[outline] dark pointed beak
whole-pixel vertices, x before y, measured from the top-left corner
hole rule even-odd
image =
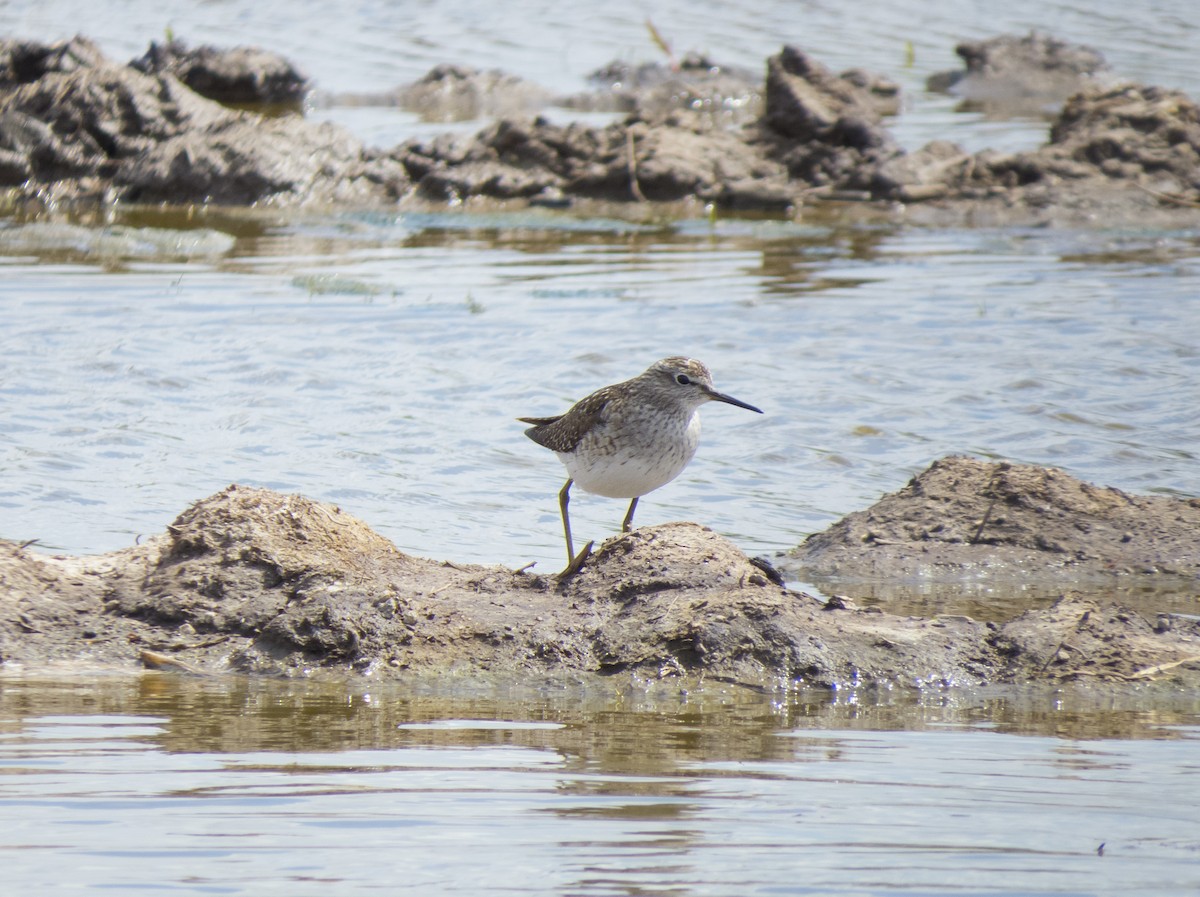
[[[705,387],[704,392],[711,400],[726,403],[762,414],[762,410],[754,406],[711,388]]]

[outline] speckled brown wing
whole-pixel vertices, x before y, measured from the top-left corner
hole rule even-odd
[[[596,392],[575,404],[563,415],[541,418],[521,417],[518,421],[534,424],[524,432],[533,441],[553,451],[568,453],[574,451],[583,436],[601,420],[610,396],[610,387]]]

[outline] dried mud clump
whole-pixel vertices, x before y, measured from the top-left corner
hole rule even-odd
[[[1114,488],[1091,485],[1054,468],[950,457],[937,461],[899,491],[884,497],[869,509],[848,515],[829,529],[810,537],[789,555],[789,563],[821,576],[909,577],[914,575],[991,574],[1005,578],[1030,577],[1068,580],[1123,575],[1149,574],[1200,577],[1200,500],[1131,495]]]
[[[284,57],[256,47],[236,47],[228,50],[209,46],[191,48],[179,40],[171,40],[164,44],[153,42],[145,54],[129,63],[132,68],[150,75],[171,74],[201,96],[226,105],[285,107],[299,110],[311,86],[308,78]]]
[[[1094,84],[1097,77],[1107,72],[1107,65],[1102,54],[1090,47],[1072,44],[1037,31],[1023,36],[1003,35],[979,41],[964,41],[956,46],[956,53],[964,61],[965,69],[938,73],[928,78],[927,87],[930,91],[945,92],[962,99],[964,110],[982,110],[991,117],[1055,114],[1068,97]]]
[[[934,223],[1105,223],[1120,214],[1146,222],[1172,220],[1200,202],[1200,143],[1195,105],[1181,93],[1098,80],[1099,54],[1040,34],[960,45],[968,70],[951,88],[986,103],[989,114],[1025,114],[1019,104],[1031,102],[1054,121],[1047,144],[1027,153],[970,152],[943,140],[908,152],[894,141],[885,117],[900,112],[899,86],[858,68],[836,75],[798,47],[786,46],[766,61],[764,78],[693,55],[673,65],[611,66],[596,74],[594,91],[560,99],[512,74],[441,64],[413,84],[374,95],[342,97],[342,104],[400,104],[429,120],[495,119],[476,132],[412,139],[390,149],[370,149],[332,122],[309,122],[301,114],[310,83],[289,61],[259,48],[189,48],[179,43],[156,44],[129,65],[114,64],[84,37],[54,44],[0,41],[0,181],[10,203],[34,212],[67,202],[92,205],[121,202],[186,205],[195,203],[378,206],[401,202],[421,206],[472,199],[560,207],[579,201],[689,204],[785,215],[808,203],[872,205],[874,212]],[[548,107],[620,110],[624,117],[603,126],[550,121]]]
[[[148,74],[107,60],[91,42],[79,37],[59,45],[46,45],[9,41],[0,42],[0,183],[31,201],[84,200],[182,204],[205,202],[246,206],[260,201],[376,203],[399,196],[408,185],[406,173],[397,163],[370,154],[347,132],[331,125],[310,123],[295,115],[270,117],[229,108],[202,96],[168,72]]]
[[[0,662],[9,667],[69,662],[130,668],[140,663],[201,674],[227,671],[306,676],[320,671],[381,677],[461,675],[476,681],[556,677],[705,677],[758,686],[888,683],[919,687],[1033,681],[1079,675],[1112,679],[1189,675],[1198,651],[1199,621],[1175,614],[1149,625],[1136,611],[1068,595],[1051,607],[1000,625],[957,616],[920,617],[892,615],[786,589],[766,562],[750,560],[728,540],[697,524],[679,523],[643,528],[606,540],[577,575],[565,579],[497,566],[464,565],[409,556],[341,509],[298,496],[234,485],[188,508],[162,534],[131,548],[94,557],[51,556],[32,551],[29,544],[0,543]],[[966,459],[946,459],[885,502],[916,502],[928,515],[876,514],[865,531],[855,524],[810,540],[810,547],[851,534],[867,552],[888,548],[887,537],[970,549],[972,563],[1013,563],[1016,556],[1059,566],[1064,555],[1081,557],[1066,535],[1105,546],[1111,533],[1102,520],[1162,542],[1157,554],[1179,556],[1176,527],[1190,526],[1189,510],[1172,523],[1155,502],[1078,484],[1057,471],[1011,466],[972,472]],[[1061,531],[1052,544],[1032,538],[1020,522]]]

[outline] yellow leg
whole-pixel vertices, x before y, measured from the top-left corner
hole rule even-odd
[[[638,501],[638,497],[634,497],[631,502],[627,513],[622,524],[622,532],[626,533],[631,531],[632,520]]]
[[[568,566],[572,563],[575,557],[568,510],[569,500],[569,492],[574,480],[569,478],[562,489],[559,494],[559,501],[565,536],[568,556]]]
[[[590,555],[594,543],[589,541],[577,556],[574,552],[568,511],[569,499],[569,492],[573,481],[569,478],[559,494],[561,512],[568,555],[568,563],[566,568],[558,575],[560,580],[564,579],[573,575],[579,570]]]

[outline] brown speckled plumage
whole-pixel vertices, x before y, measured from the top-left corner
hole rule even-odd
[[[687,465],[695,453],[700,431],[698,408],[708,401],[719,401],[762,413],[759,409],[715,390],[708,368],[696,360],[677,356],[660,360],[637,377],[599,390],[582,399],[560,416],[518,418],[532,426],[524,432],[531,440],[556,452],[570,475],[559,496],[569,557],[568,573],[578,568],[584,558],[574,554],[567,509],[570,486],[576,482],[587,491],[606,496],[632,499],[622,529],[627,532],[639,497],[672,481]]]

